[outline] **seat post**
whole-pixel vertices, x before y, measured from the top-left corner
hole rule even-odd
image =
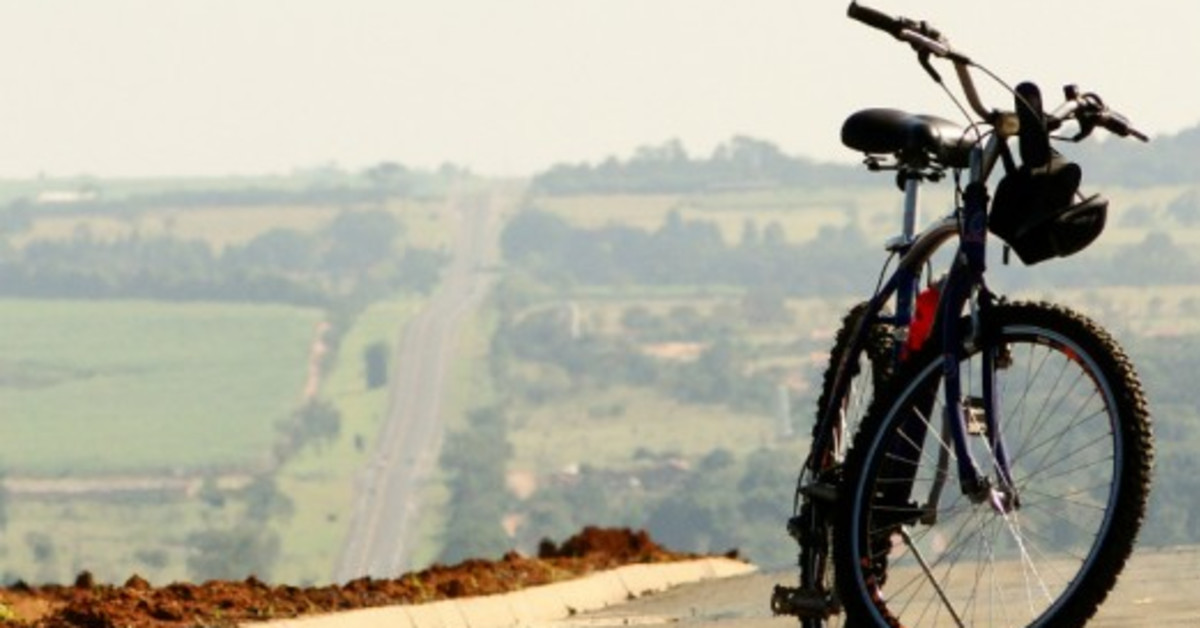
[[[915,240],[920,219],[920,185],[924,176],[919,170],[901,167],[898,174],[898,183],[903,181],[904,199],[902,233],[888,242],[887,250],[903,255],[909,249]],[[913,319],[916,296],[920,288],[920,269],[899,269],[897,273],[898,284],[895,291],[895,308],[893,332],[897,350],[907,344],[909,326]]]
[[[921,178],[919,174],[914,173],[905,175],[904,192],[904,206],[902,238],[906,246],[913,241],[920,218],[920,188]]]

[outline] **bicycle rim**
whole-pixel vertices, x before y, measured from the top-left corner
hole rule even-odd
[[[995,337],[1003,351],[996,374],[1001,431],[1010,456],[1012,481],[1020,504],[1012,509],[991,500],[971,500],[958,488],[954,449],[943,422],[942,358],[929,356],[916,364],[868,418],[848,462],[844,525],[837,531],[848,558],[838,566],[843,600],[855,596],[847,610],[882,626],[977,626],[1082,625],[1110,589],[1130,549],[1144,508],[1148,468],[1147,419],[1136,378],[1108,337],[1093,337],[1062,311],[1012,308]],[[975,461],[996,487],[1003,484],[984,426],[968,437]],[[973,353],[959,364],[965,399],[982,397],[982,353]],[[929,503],[939,484],[944,488],[936,504]],[[1125,423],[1138,426],[1131,434]]]

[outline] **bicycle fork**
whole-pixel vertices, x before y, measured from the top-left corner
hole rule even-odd
[[[987,194],[982,184],[972,183],[965,190],[963,212],[963,235],[958,256],[952,267],[939,309],[939,319],[943,324],[943,349],[944,423],[954,451],[961,491],[974,503],[989,501],[1001,512],[1008,512],[1019,505],[1012,478],[1008,454],[999,422],[999,396],[996,386],[997,369],[1005,366],[1007,358],[1004,347],[998,346],[990,336],[990,314],[995,298],[986,287],[983,277],[986,266],[986,220]],[[981,398],[971,397],[963,393],[960,368],[962,356],[980,349]],[[993,486],[991,475],[981,472],[968,440],[973,436],[985,438],[999,487]],[[969,329],[962,329],[962,312],[970,302]],[[939,482],[944,481],[944,473],[939,473]]]

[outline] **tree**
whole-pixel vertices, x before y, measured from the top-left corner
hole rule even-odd
[[[780,324],[787,324],[792,322],[792,316],[787,307],[784,291],[781,287],[773,286],[760,286],[749,289],[743,297],[741,305],[744,317],[749,324],[757,326],[766,326]]]
[[[738,246],[743,249],[752,250],[760,246],[762,241],[762,235],[756,221],[752,219],[748,218],[743,221],[742,231]]]
[[[499,406],[474,410],[468,417],[468,429],[448,435],[441,459],[441,466],[450,477],[449,513],[443,535],[443,551],[438,561],[451,563],[470,558],[498,556],[511,548],[513,543],[500,523],[507,510],[506,466],[514,450],[507,437],[507,418]]]
[[[278,459],[283,460],[296,451],[311,443],[320,444],[334,440],[340,432],[341,424],[341,416],[339,410],[327,401],[313,398],[293,412],[289,420],[280,422],[277,426],[281,438],[276,444],[276,455]]]
[[[1116,252],[1112,257],[1113,275],[1132,285],[1141,285],[1147,282],[1189,284],[1196,275],[1196,265],[1187,250],[1175,243],[1171,235],[1162,231],[1153,231],[1146,234],[1142,242],[1124,247]]]
[[[558,254],[568,250],[568,242],[572,235],[572,229],[563,218],[545,211],[533,209],[519,212],[506,226],[501,235],[501,247],[504,258],[511,262],[526,262],[541,258],[556,262]]]
[[[242,247],[227,251],[225,255],[231,263],[284,272],[303,272],[311,270],[315,265],[318,255],[318,242],[312,235],[292,229],[276,228],[260,234]]]
[[[186,540],[190,552],[186,563],[190,578],[198,582],[212,580],[237,580],[252,575],[264,580],[268,579],[280,554],[280,541],[277,533],[259,523],[243,522],[227,530],[211,529],[190,533]]]
[[[0,468],[0,531],[6,530],[8,520],[8,508],[9,494],[6,481],[6,472]]]
[[[378,341],[371,344],[364,349],[363,356],[367,388],[372,390],[386,386],[388,381],[388,361],[389,349],[387,343],[382,341]]]
[[[57,553],[54,541],[47,533],[38,531],[32,531],[26,534],[25,539],[34,557],[35,561],[43,566],[46,566],[54,561]]]
[[[393,255],[395,239],[403,232],[402,226],[397,218],[389,212],[381,210],[365,211],[342,211],[327,228],[323,234],[329,239],[324,261],[325,267],[332,272],[347,273],[359,273],[367,271]]]
[[[340,412],[331,403],[321,400],[311,400],[299,412],[299,422],[305,442],[317,441],[315,442],[332,441],[340,433],[341,419]]]
[[[397,287],[414,290],[423,294],[429,294],[436,286],[440,278],[441,272],[449,260],[449,256],[443,252],[413,247],[408,247],[396,267],[396,282]]]
[[[1196,189],[1191,189],[1184,192],[1170,202],[1166,208],[1167,214],[1171,216],[1179,225],[1187,227],[1195,226],[1200,220],[1200,192]]]
[[[393,162],[382,162],[367,169],[364,173],[372,185],[390,195],[403,195],[409,188],[409,172],[404,166]]]
[[[287,495],[280,491],[274,477],[270,475],[261,474],[241,491],[241,496],[246,502],[245,520],[262,523],[270,519],[277,519],[285,520],[290,519],[294,512],[294,503]]]

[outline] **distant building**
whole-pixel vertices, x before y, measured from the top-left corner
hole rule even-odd
[[[99,198],[98,191],[91,189],[81,189],[77,190],[46,190],[39,193],[34,200],[35,204],[42,205],[62,205],[79,203],[93,201]]]
[[[703,343],[674,342],[666,342],[646,345],[641,346],[641,352],[646,356],[665,361],[682,362],[689,362],[698,360],[706,347]]]

